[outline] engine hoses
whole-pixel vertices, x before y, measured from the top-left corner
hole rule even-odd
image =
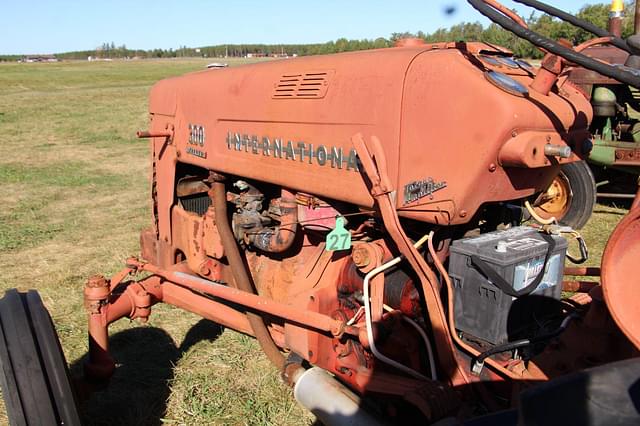
[[[500,345],[497,345],[483,352],[475,359],[471,370],[478,375],[481,370],[485,361],[488,357],[496,354],[513,350],[524,347],[527,347],[539,342],[549,340],[561,334],[568,326],[571,321],[579,317],[576,313],[572,313],[564,318],[560,326],[555,330],[551,332],[534,337],[530,339],[523,339],[505,343]]]
[[[369,291],[369,284],[371,279],[377,275],[393,267],[402,261],[402,256],[399,256],[379,266],[365,275],[363,286],[363,302],[365,313],[365,323],[368,341],[371,351],[375,358],[404,372],[418,379],[424,380],[429,379],[422,374],[384,355],[378,350],[374,340]],[[436,373],[434,357],[431,346],[426,335],[419,325],[405,317],[405,321],[418,330],[426,345],[429,358],[431,374],[431,379],[436,380]],[[413,245],[418,248],[424,244],[427,240],[429,236],[424,236]]]
[[[538,222],[543,225],[549,225],[557,223],[557,219],[555,217],[551,217],[547,219],[542,218],[541,216],[537,214],[532,206],[528,200],[523,203],[524,204],[528,212],[531,216],[532,218]]]

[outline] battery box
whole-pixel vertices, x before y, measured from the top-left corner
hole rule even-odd
[[[453,241],[450,248],[449,272],[454,288],[454,308],[456,328],[465,334],[494,345],[524,337],[543,321],[548,312],[549,303],[557,307],[562,291],[562,280],[567,241],[561,236],[543,234],[530,227],[521,226]]]

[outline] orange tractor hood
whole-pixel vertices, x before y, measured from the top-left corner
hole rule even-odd
[[[501,89],[486,78],[487,72],[500,72],[527,88],[532,80],[534,71],[511,60],[496,61],[490,59],[509,55],[481,43],[451,43],[403,47],[273,61],[224,69],[209,70],[161,81],[153,87],[150,97],[151,126],[157,130],[169,124],[175,128],[172,143],[176,150],[176,160],[224,173],[271,183],[318,196],[370,207],[373,202],[359,169],[359,160],[350,140],[354,134],[361,133],[367,138],[375,136],[381,140],[390,179],[395,183],[397,207],[401,216],[434,223],[451,224],[468,222],[484,202],[515,200],[543,190],[557,172],[558,163],[579,159],[574,153],[569,159],[546,157],[543,151],[546,144],[567,145],[580,154],[592,116],[591,107],[583,95],[561,77],[559,85],[546,96],[529,89],[527,97],[518,96]]]

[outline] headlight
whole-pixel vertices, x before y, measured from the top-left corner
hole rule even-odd
[[[491,70],[484,73],[486,79],[497,87],[501,89],[510,94],[521,97],[527,97],[529,93],[528,89],[522,84],[508,76],[504,74]]]

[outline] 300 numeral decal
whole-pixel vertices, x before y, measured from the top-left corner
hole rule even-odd
[[[203,126],[188,124],[189,133],[189,137],[188,142],[193,145],[204,146],[205,140],[205,131]]]

